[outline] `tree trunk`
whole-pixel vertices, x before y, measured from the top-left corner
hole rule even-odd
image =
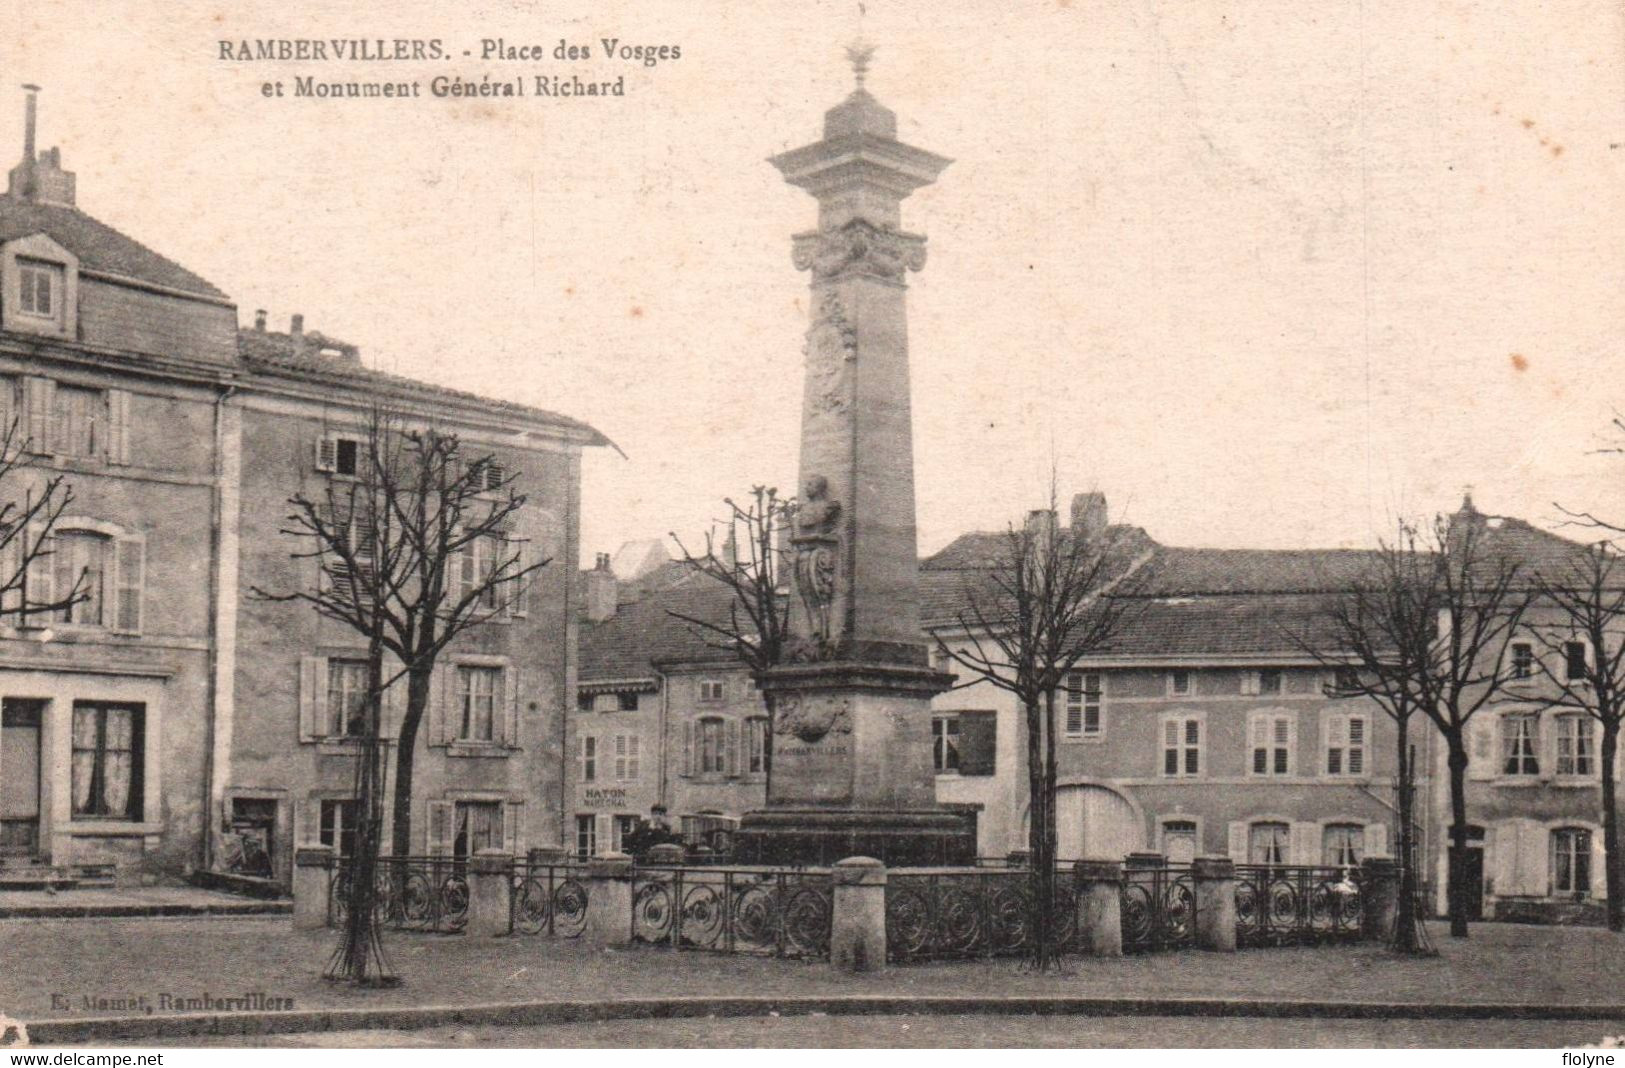
[[[763,771],[765,787],[764,797],[771,797],[772,760],[775,725],[776,699],[772,691],[762,690],[762,698],[766,714],[765,733],[763,740]]]
[[[397,746],[397,755],[392,812],[391,852],[396,856],[411,856],[411,818],[415,745],[417,735],[427,707],[430,690],[432,668],[424,669],[415,666],[408,670],[407,702]]]
[[[1397,846],[1399,867],[1399,897],[1393,941],[1394,949],[1406,953],[1415,953],[1419,949],[1417,906],[1417,876],[1413,836],[1414,770],[1410,757],[1408,735],[1409,715],[1397,718],[1398,757]]]
[[[1041,968],[1059,966],[1062,948],[1056,941],[1058,910],[1062,907],[1057,886],[1058,841],[1056,784],[1057,768],[1055,717],[1056,694],[1052,688],[1046,693],[1044,712],[1044,777],[1043,790],[1045,802],[1044,855],[1043,871],[1045,924],[1043,930],[1043,940],[1039,948]]]
[[[1468,938],[1468,901],[1466,880],[1467,854],[1467,818],[1465,792],[1466,773],[1469,761],[1464,738],[1465,725],[1458,725],[1454,731],[1446,735],[1451,809],[1450,841],[1448,851],[1447,898],[1451,938]]]
[[[1043,896],[1047,883],[1043,877],[1045,830],[1049,819],[1045,803],[1043,771],[1043,732],[1040,706],[1035,699],[1025,702],[1027,729],[1027,755],[1029,790],[1029,884],[1028,907],[1029,932],[1032,940],[1031,963],[1035,969],[1042,970],[1045,966],[1043,954],[1047,912]]]
[[[1625,869],[1625,860],[1620,854],[1615,773],[1620,723],[1617,718],[1604,724],[1601,751],[1601,791],[1602,795],[1606,905],[1607,923],[1610,930],[1617,932],[1625,930]]]

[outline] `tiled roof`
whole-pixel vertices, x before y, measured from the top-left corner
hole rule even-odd
[[[383,390],[410,397],[453,399],[495,411],[583,432],[594,446],[613,444],[590,425],[562,414],[424,382],[370,368],[349,359],[322,354],[323,347],[353,352],[355,347],[314,332],[302,335],[300,340],[281,332],[241,329],[238,334],[239,355],[248,370],[296,378],[304,381]]]
[[[154,285],[215,299],[227,299],[226,294],[199,276],[73,207],[25,199],[8,195],[0,195],[0,243],[42,232],[75,255],[83,268],[124,276]]]
[[[579,678],[584,684],[595,680],[645,678],[652,674],[656,663],[735,663],[737,659],[726,650],[713,647],[691,625],[669,614],[674,611],[697,619],[725,621],[734,597],[732,590],[714,580],[695,574],[690,582],[660,590],[620,605],[615,616],[603,622],[582,624],[579,642]]]

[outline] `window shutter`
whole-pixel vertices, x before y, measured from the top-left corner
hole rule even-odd
[[[129,463],[129,419],[130,395],[126,390],[113,389],[108,391],[109,430],[108,441],[108,459],[111,463],[125,465]]]
[[[116,630],[127,633],[138,633],[142,630],[144,571],[144,541],[138,538],[119,538],[113,544],[113,564],[114,574],[112,586],[115,598],[112,610],[112,621]]]
[[[1497,897],[1511,896],[1517,894],[1517,865],[1518,835],[1516,822],[1504,821],[1493,826],[1489,860],[1491,867],[1493,883],[1493,892]]]
[[[694,773],[694,725],[692,720],[686,720],[683,725],[683,742],[682,775],[691,777]]]
[[[1480,713],[1470,720],[1466,729],[1469,758],[1467,776],[1470,781],[1486,781],[1496,778],[1501,756],[1498,737],[1499,717]]]
[[[1364,830],[1363,857],[1385,857],[1389,855],[1386,827],[1383,823],[1367,824]]]
[[[437,667],[432,670],[428,681],[424,716],[425,726],[424,743],[429,746],[445,746],[444,715],[441,697],[442,668]]]
[[[635,781],[640,778],[640,735],[633,734],[628,737],[627,779]]]
[[[24,419],[27,451],[37,454],[45,454],[52,451],[51,436],[55,383],[50,379],[37,376],[29,376],[24,378]]]
[[[960,774],[986,776],[995,774],[996,746],[996,713],[989,711],[963,711],[959,713],[960,725]]]
[[[1546,827],[1532,820],[1517,820],[1519,838],[1518,857],[1518,884],[1521,894],[1543,896],[1551,894],[1550,865],[1551,845],[1549,832]]]
[[[1288,855],[1288,863],[1296,865],[1317,865],[1320,861],[1320,829],[1317,823],[1296,821],[1290,824]]]
[[[390,739],[398,738],[404,719],[409,681],[402,664],[392,653],[385,652],[382,667],[382,681],[386,684],[381,699],[380,737]]]
[[[613,815],[605,813],[600,813],[595,816],[596,826],[595,838],[596,836],[597,855],[603,855],[614,851],[613,828]]]
[[[504,851],[511,857],[522,856],[525,848],[523,832],[523,824],[524,808],[523,803],[510,801],[505,805],[504,822]]]
[[[1590,896],[1597,901],[1606,900],[1607,894],[1606,865],[1606,852],[1602,832],[1599,827],[1591,833]]]
[[[736,777],[739,773],[739,720],[732,718],[725,720],[725,776],[730,777]]]
[[[25,578],[25,608],[31,609],[55,601],[53,560],[50,554],[50,541],[46,537],[45,524],[34,523],[27,526],[25,552],[33,551],[34,555],[28,566]],[[36,625],[43,626],[45,619],[37,617],[31,621]]]
[[[458,672],[455,664],[448,664],[437,669],[437,678],[434,683],[434,689],[437,693],[437,701],[440,711],[440,724],[441,728],[440,741],[442,745],[449,745],[457,740],[461,730],[462,709],[457,699],[457,678]]]
[[[1248,844],[1248,827],[1245,821],[1232,821],[1227,824],[1228,836],[1228,844],[1227,851],[1230,858],[1235,864],[1244,864],[1248,862],[1247,848]]]
[[[1287,775],[1299,774],[1298,756],[1296,751],[1297,733],[1297,716],[1277,717],[1275,729],[1278,746],[1283,744],[1287,752]],[[1312,863],[1315,861],[1311,860],[1304,863]]]
[[[315,470],[323,472],[333,472],[336,467],[337,445],[336,439],[324,435],[317,438],[314,444],[315,456]]]
[[[326,681],[326,661],[323,657],[307,656],[301,658],[300,671],[299,702],[300,715],[299,726],[301,741],[311,741],[326,735],[327,718]]]
[[[0,613],[7,617],[4,621],[9,624],[14,622],[14,617],[22,605],[24,575],[19,574],[23,553],[24,543],[27,539],[28,533],[26,529],[12,529],[0,547],[0,588],[5,588],[4,594],[0,596]]]
[[[509,591],[510,613],[514,618],[527,618],[533,576],[525,573],[525,569],[531,566],[533,558],[531,544],[528,538],[510,542],[517,557],[517,573],[523,577],[516,579]]]
[[[509,666],[502,672],[502,684],[504,688],[506,724],[504,739],[506,745],[513,748],[520,747],[520,736],[519,731],[521,702],[520,669],[515,666]]]
[[[449,852],[452,834],[453,816],[453,802],[430,800],[426,807],[426,853],[430,856],[443,856]]]

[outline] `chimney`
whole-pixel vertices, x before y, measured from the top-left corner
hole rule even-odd
[[[596,623],[613,618],[617,608],[617,581],[611,567],[609,553],[599,552],[596,556],[596,566],[584,575],[584,608],[586,620]]]
[[[304,329],[304,319],[303,314],[292,314],[289,333],[291,337],[296,340],[302,339]]]
[[[24,144],[23,158],[9,173],[8,195],[40,202],[74,206],[76,177],[61,168],[60,148],[54,147],[42,153],[36,152],[37,136],[37,95],[40,87],[33,85],[23,85],[26,92]]]
[[[1447,518],[1445,536],[1445,551],[1451,554],[1459,554],[1467,549],[1471,541],[1476,541],[1476,535],[1481,534],[1486,524],[1486,519],[1476,508],[1471,495],[1471,486],[1464,491],[1464,496],[1460,509]]]
[[[1103,493],[1096,492],[1074,494],[1071,506],[1071,529],[1074,534],[1086,541],[1097,541],[1104,536],[1108,526],[1108,512],[1106,499]]]
[[[262,334],[266,331],[267,319],[267,310],[258,308],[255,312],[255,320],[254,327],[255,331]]]
[[[1045,509],[1035,509],[1028,512],[1025,524],[1025,529],[1028,533],[1041,537],[1046,537],[1054,531],[1056,523],[1056,514],[1053,510]]]
[[[731,524],[722,548],[722,561],[725,566],[732,568],[738,563],[738,544],[736,527]]]

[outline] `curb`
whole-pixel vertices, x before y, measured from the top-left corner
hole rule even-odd
[[[292,903],[287,901],[259,901],[203,905],[181,904],[140,904],[52,905],[0,907],[0,920],[47,918],[128,918],[153,917],[288,915],[292,913]]]
[[[1362,1019],[1494,1019],[1625,1020],[1625,1004],[1333,1002],[1163,998],[836,995],[832,996],[741,996],[629,999],[614,1001],[554,1001],[443,1006],[282,1011],[263,1013],[209,1013],[156,1016],[41,1019],[27,1024],[32,1044],[47,1045],[122,1039],[179,1038],[201,1035],[252,1035],[372,1029],[408,1030],[450,1025],[535,1025],[639,1019],[791,1015],[1025,1015],[1221,1017]]]

